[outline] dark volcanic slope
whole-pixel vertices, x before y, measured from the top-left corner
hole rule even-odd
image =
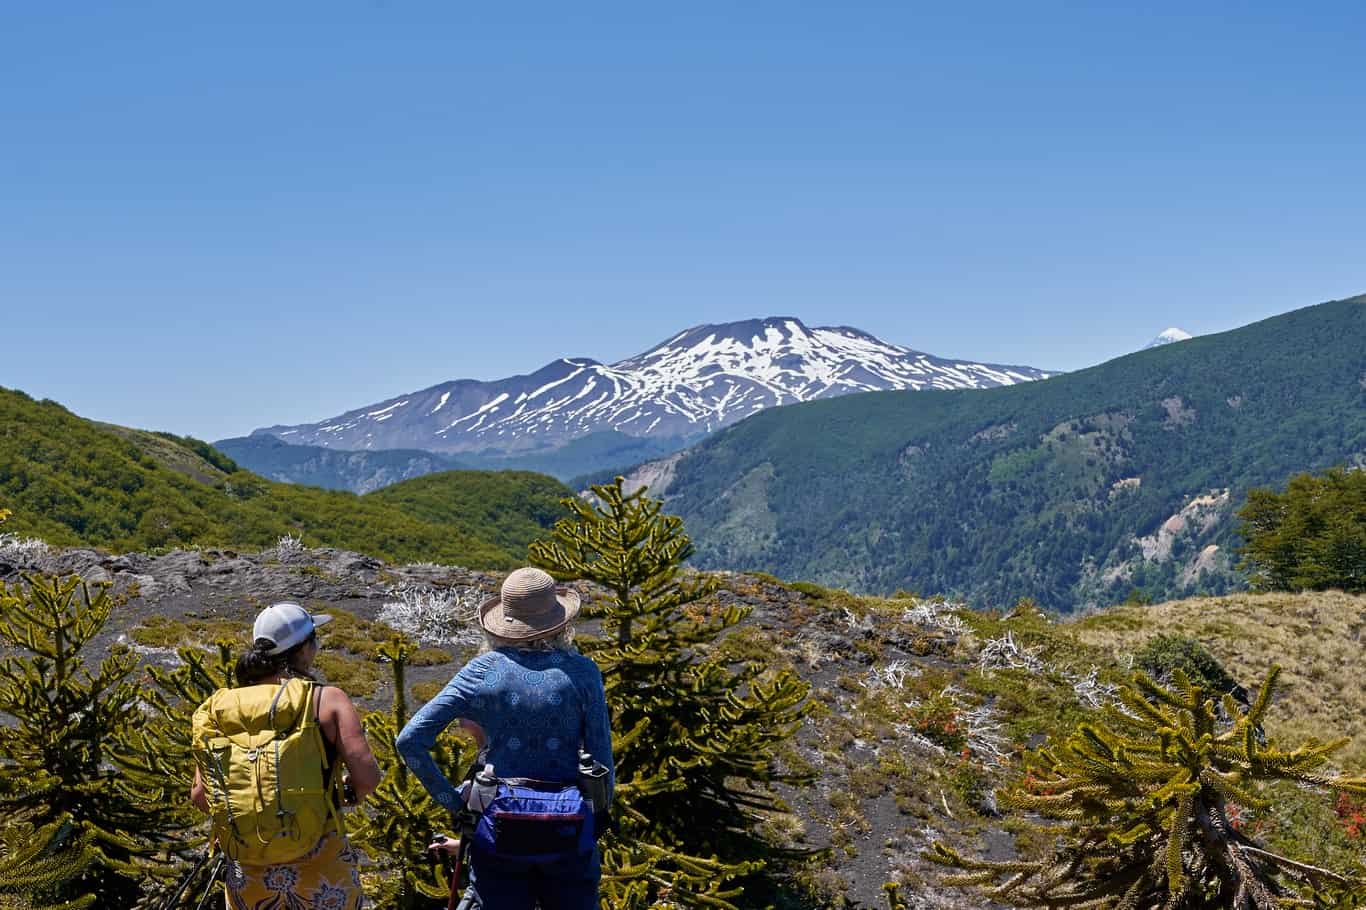
[[[792,875],[780,905],[795,910],[877,904],[884,881],[900,881],[909,906],[924,910],[990,906],[982,898],[949,890],[922,852],[937,839],[968,853],[1006,859],[1041,842],[1001,818],[995,793],[1023,773],[1020,751],[1073,734],[1092,706],[1113,699],[1113,684],[1126,678],[1120,659],[1159,631],[1198,635],[1241,682],[1254,686],[1273,660],[1285,666],[1286,688],[1268,713],[1267,734],[1279,743],[1352,736],[1352,745],[1341,756],[1344,769],[1355,774],[1366,751],[1361,684],[1352,670],[1352,630],[1359,626],[1366,599],[1339,594],[1239,596],[1096,614],[1076,623],[1058,623],[1029,608],[990,616],[934,599],[873,599],[761,577],[726,573],[715,600],[753,611],[709,653],[797,672],[811,684],[811,711],[780,761],[814,772],[809,786],[781,790],[792,812],[768,819],[765,829],[782,844],[800,849],[831,848]],[[346,687],[364,710],[389,711],[391,672],[375,648],[397,629],[409,631],[424,647],[408,674],[410,709],[430,697],[474,652],[473,607],[502,580],[495,575],[436,565],[395,565],[348,551],[285,546],[254,553],[211,549],[115,556],[89,549],[61,550],[0,539],[0,580],[14,583],[22,571],[80,574],[127,597],[84,656],[92,666],[114,642],[130,643],[145,663],[174,664],[177,644],[210,647],[223,638],[242,644],[258,607],[286,597],[335,617],[322,631],[320,666],[330,682]],[[1360,853],[1324,794],[1293,787],[1257,816],[1275,849],[1309,861]],[[588,616],[605,592],[579,582]],[[585,618],[579,632],[591,636],[594,623]]]

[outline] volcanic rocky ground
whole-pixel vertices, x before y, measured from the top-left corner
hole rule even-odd
[[[915,673],[951,669],[953,634],[926,626],[888,621],[850,609],[853,600],[832,604],[829,592],[796,590],[765,576],[723,573],[718,602],[747,605],[752,612],[732,634],[735,660],[760,659],[794,668],[811,684],[816,709],[805,722],[786,761],[815,769],[812,785],[782,792],[792,812],[773,824],[793,846],[820,851],[802,873],[807,892],[815,888],[820,905],[882,905],[884,881],[903,881],[902,895],[912,907],[984,906],[983,901],[933,885],[938,872],[918,855],[937,836],[998,858],[1011,855],[1011,837],[983,820],[992,814],[990,804],[966,811],[958,797],[946,793],[942,773],[931,769],[945,761],[943,750],[914,754],[924,742],[901,742],[889,727],[872,738],[859,714],[869,675],[892,662]],[[261,606],[288,598],[318,612],[344,610],[371,621],[404,590],[461,591],[467,604],[496,589],[502,577],[450,566],[390,565],[356,553],[292,546],[251,553],[217,549],[114,555],[90,549],[51,550],[36,546],[21,554],[0,552],[0,577],[14,582],[25,572],[78,574],[91,582],[108,583],[121,602],[86,655],[91,661],[116,642],[133,643],[145,661],[167,664],[178,660],[173,648],[138,646],[128,633],[156,618],[239,621],[243,627]],[[415,688],[445,681],[474,650],[470,643],[446,645],[450,662],[410,668],[409,679]],[[883,761],[896,752],[910,771],[899,781],[882,773]],[[386,710],[391,697],[383,684],[370,698],[358,699],[363,708]],[[589,611],[602,592],[580,583]]]

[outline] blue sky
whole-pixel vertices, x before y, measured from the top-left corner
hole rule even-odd
[[[1358,5],[1011,3],[448,4],[392,1],[358,4],[4,4],[0,23],[0,385],[59,400],[83,416],[216,439],[268,424],[312,420],[452,378],[501,378],[567,354],[619,360],[692,325],[781,313],[816,324],[849,324],[930,353],[1071,370],[1135,349],[1169,324],[1197,333],[1219,331],[1315,302],[1366,291],[1366,56],[1366,17]]]

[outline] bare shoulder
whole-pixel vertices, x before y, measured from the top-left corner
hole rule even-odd
[[[327,685],[318,687],[317,702],[319,717],[325,719],[336,717],[340,712],[354,711],[354,707],[349,697],[344,690],[335,686]]]

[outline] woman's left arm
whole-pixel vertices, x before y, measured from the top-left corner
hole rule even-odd
[[[479,719],[472,710],[471,701],[482,682],[483,674],[477,658],[459,672],[436,697],[429,701],[411,718],[397,737],[396,746],[400,755],[438,804],[452,811],[458,806],[459,793],[438,767],[431,754],[438,736],[457,718],[469,719],[477,723]]]
[[[588,663],[592,668],[590,681],[586,687],[586,697],[584,727],[584,749],[609,770],[608,783],[609,805],[615,788],[615,771],[610,724],[610,713],[607,705],[601,672],[589,658]]]

